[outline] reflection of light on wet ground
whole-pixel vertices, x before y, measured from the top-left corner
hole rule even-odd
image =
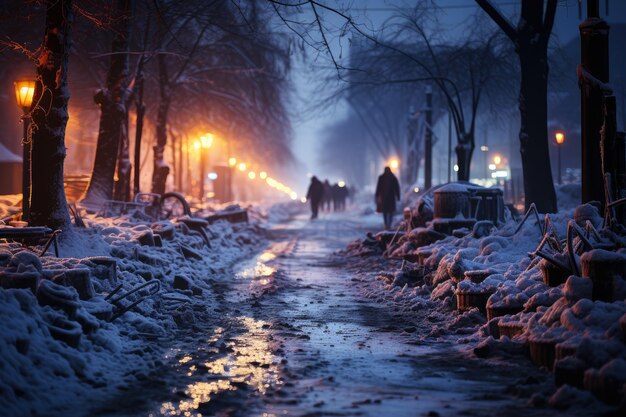
[[[187,386],[184,391],[187,398],[176,403],[172,402],[164,402],[159,410],[161,415],[173,415],[191,417],[202,417],[202,413],[198,410],[202,404],[209,403],[216,395],[237,390],[239,385],[243,384],[263,395],[270,387],[282,384],[279,376],[275,358],[270,343],[270,336],[267,323],[250,317],[238,317],[238,321],[245,328],[245,332],[230,339],[225,342],[229,354],[204,362],[199,368],[195,365],[190,366],[187,376],[196,375],[202,377],[198,372],[198,368],[206,370],[209,381],[198,381]],[[214,334],[209,341],[210,344],[215,343],[224,337],[224,328],[216,328]],[[194,360],[190,355],[186,355],[179,359],[179,364],[185,364]]]
[[[242,271],[237,274],[237,277],[247,279],[252,279],[256,278],[269,277],[275,273],[276,269],[272,267],[267,265],[266,262],[270,262],[276,258],[276,256],[273,252],[266,251],[254,259],[251,264],[243,269]],[[266,285],[270,282],[266,279],[260,284]]]
[[[274,253],[270,252],[263,252],[262,254],[258,256],[258,260],[262,262],[268,262],[275,259],[276,257],[276,255]]]

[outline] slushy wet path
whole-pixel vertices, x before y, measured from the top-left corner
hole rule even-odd
[[[521,378],[548,378],[547,374],[528,366],[528,373],[518,371],[526,368],[504,361],[496,366],[460,353],[455,343],[435,340],[417,345],[411,342],[407,332],[425,331],[428,325],[407,328],[411,323],[389,305],[368,300],[359,293],[356,274],[348,269],[350,258],[334,254],[350,241],[380,227],[380,219],[347,213],[327,214],[312,222],[304,215],[270,230],[270,242],[258,255],[239,264],[232,279],[215,286],[219,303],[216,322],[181,337],[169,350],[161,370],[136,387],[129,387],[118,403],[96,415],[203,416],[428,416],[485,415],[540,416],[548,410],[526,406],[527,399],[518,399],[509,394]]]

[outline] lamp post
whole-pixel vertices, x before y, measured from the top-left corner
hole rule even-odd
[[[205,196],[205,172],[207,161],[206,159],[208,150],[212,145],[213,141],[213,134],[206,134],[201,136],[199,140],[193,145],[199,150],[200,156],[200,170],[199,168],[200,175],[199,187],[200,189],[199,198],[201,205]]]
[[[28,221],[30,209],[31,173],[31,144],[28,137],[28,133],[30,122],[30,109],[32,105],[35,87],[35,80],[28,79],[14,82],[16,99],[18,106],[22,108],[23,112],[22,120],[23,126],[23,137],[22,141],[23,147],[22,187],[22,221]]]
[[[558,162],[558,184],[560,185],[562,184],[561,155],[561,149],[565,139],[565,135],[563,131],[556,131],[555,134],[555,140],[557,144]]]

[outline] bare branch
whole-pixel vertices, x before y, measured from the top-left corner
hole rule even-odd
[[[517,42],[517,31],[513,26],[492,4],[489,0],[475,0],[476,2],[491,18],[501,29],[514,43]]]

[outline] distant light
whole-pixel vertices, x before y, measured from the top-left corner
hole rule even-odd
[[[458,164],[454,164],[453,168],[454,172],[458,172],[459,171],[459,167]]]
[[[245,163],[240,163],[238,166],[239,171],[245,171],[247,167]]]
[[[215,172],[209,172],[207,175],[209,180],[214,180],[218,179],[218,174]]]
[[[207,198],[214,198],[215,196],[215,192],[212,191],[207,193]]]
[[[289,193],[291,199],[295,201],[298,198],[297,193],[292,191],[290,194]]]
[[[265,179],[267,178],[267,173],[265,171],[261,171],[259,174],[259,177],[264,180]]]
[[[491,163],[493,164],[489,164],[488,166],[489,170],[493,170],[492,171],[496,170],[496,168],[497,168],[495,164]]]
[[[210,148],[212,145],[214,138],[214,136],[210,133],[209,133],[202,136],[201,135],[200,141],[203,148]]]
[[[342,188],[346,186],[344,185],[346,185],[344,181],[339,181],[338,184],[338,186]]]
[[[236,158],[232,157],[230,158],[229,158],[228,162],[229,166],[233,167],[235,166],[237,162]]]
[[[248,178],[252,180],[256,178],[256,173],[254,171],[250,171],[249,173],[248,171]]]
[[[496,171],[491,174],[491,177],[494,178],[507,178],[508,176],[508,172],[503,170],[501,171]]]
[[[419,193],[420,189],[419,187],[414,187],[413,191],[416,193]]]
[[[486,152],[489,150],[488,146],[484,145],[483,144],[480,148],[481,151]]]
[[[301,197],[300,200],[302,203],[306,203],[307,201],[306,197]]]
[[[398,168],[400,164],[399,160],[395,158],[394,158],[390,160],[389,163],[390,168],[394,170],[398,169]]]
[[[195,142],[194,140],[193,146],[195,150],[199,150],[201,147],[201,142],[197,140]]]
[[[495,155],[493,159],[494,163],[497,165],[499,165],[502,161],[502,159],[500,155]]]
[[[563,144],[565,139],[565,135],[563,131],[557,131],[555,134],[555,139],[558,145]]]

